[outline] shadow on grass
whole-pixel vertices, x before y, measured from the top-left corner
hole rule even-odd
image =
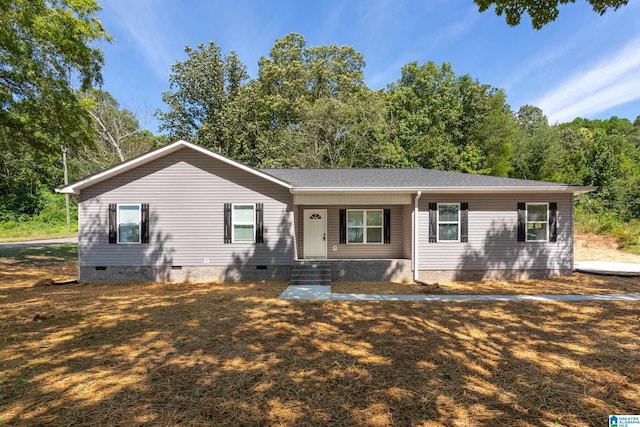
[[[1,418],[8,424],[35,425],[103,424],[134,425],[505,425],[602,425],[608,414],[637,412],[640,399],[638,321],[640,306],[636,303],[463,303],[453,304],[390,302],[285,302],[276,299],[287,283],[255,284],[132,284],[80,285],[69,288],[2,287],[0,293]],[[40,313],[47,320],[33,321],[34,313]]]
[[[74,243],[72,244],[58,244],[38,246],[30,246],[14,248],[0,248],[0,265],[5,264],[12,265],[16,264],[27,267],[34,266],[54,266],[64,262],[77,261],[77,251],[78,245]]]

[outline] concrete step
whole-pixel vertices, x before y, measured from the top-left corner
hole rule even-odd
[[[291,285],[331,285],[332,279],[332,266],[327,263],[315,262],[310,261],[306,262],[299,262],[294,265],[291,274]]]
[[[331,279],[325,279],[321,280],[313,279],[295,279],[297,280],[292,279],[290,282],[290,285],[295,286],[297,285],[300,286],[319,285],[330,286],[332,282]]]
[[[296,279],[305,280],[310,280],[314,279],[321,280],[332,280],[332,275],[330,274],[324,274],[320,275],[316,274],[300,274],[292,273],[291,276],[291,280],[298,280]]]
[[[302,265],[295,265],[293,266],[293,270],[315,271],[331,271],[332,267],[329,265],[310,265],[304,264]]]

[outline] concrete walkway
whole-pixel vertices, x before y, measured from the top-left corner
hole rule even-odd
[[[37,240],[23,241],[7,243],[0,243],[0,249],[6,249],[26,247],[41,246],[46,246],[59,244],[78,243],[78,237],[66,237],[64,238],[49,239]]]
[[[390,295],[368,294],[343,294],[331,293],[331,286],[312,285],[306,286],[295,285],[289,287],[278,297],[283,300],[325,300],[348,301],[441,301],[445,302],[452,301],[487,301],[492,302],[515,301],[635,301],[640,301],[640,294],[611,294],[599,295],[595,294],[581,295]]]

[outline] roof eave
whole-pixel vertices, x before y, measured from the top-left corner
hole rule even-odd
[[[575,186],[568,185],[564,186],[521,186],[499,187],[344,187],[340,188],[334,187],[294,187],[290,190],[292,194],[311,194],[324,193],[329,194],[352,193],[416,193],[418,190],[424,193],[439,194],[451,194],[474,193],[482,194],[501,193],[569,193],[576,195],[582,194],[597,190],[597,187],[583,186]]]

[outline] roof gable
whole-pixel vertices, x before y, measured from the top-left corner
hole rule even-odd
[[[196,145],[179,139],[178,141],[129,160],[110,168],[95,174],[56,190],[57,192],[65,194],[72,194],[79,195],[81,190],[89,187],[114,177],[148,163],[185,148],[191,149],[210,157],[238,168],[244,171],[272,182],[287,188],[292,188],[290,184],[276,177],[271,175],[241,164],[228,158]]]

